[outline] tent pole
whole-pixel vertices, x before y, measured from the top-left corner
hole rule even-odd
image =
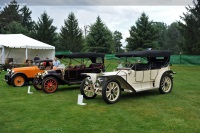
[[[5,64],[5,50],[3,44],[2,47],[2,64]]]
[[[25,52],[26,56],[26,61],[28,58],[28,48],[26,46],[26,54]]]

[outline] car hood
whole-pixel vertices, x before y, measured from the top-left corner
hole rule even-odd
[[[125,76],[127,73],[127,71],[121,70],[118,71],[108,72],[101,73],[103,74],[100,76],[110,76],[114,75]]]
[[[11,70],[15,70],[13,71],[18,72],[30,70],[34,70],[39,67],[35,66],[31,66],[29,67],[24,67],[14,68]]]

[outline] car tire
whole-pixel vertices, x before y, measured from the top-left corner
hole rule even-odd
[[[93,99],[98,95],[93,91],[95,90],[91,88],[92,86],[91,85],[93,84],[89,83],[89,82],[88,78],[85,78],[81,83],[80,88],[80,92],[83,96],[85,99]]]
[[[26,79],[24,75],[20,74],[17,74],[13,76],[11,80],[11,84],[15,87],[20,87],[25,85],[26,81]]]
[[[56,78],[52,77],[48,77],[44,79],[43,78],[42,85],[42,90],[47,93],[53,93],[57,90],[58,86],[58,82]]]
[[[102,97],[104,101],[108,104],[112,104],[117,102],[120,98],[121,94],[121,90],[119,82],[116,80],[111,80],[107,81],[103,86],[102,91]]]
[[[41,84],[42,80],[41,82],[40,79],[35,78],[33,81],[33,85],[36,90],[42,90],[42,82]]]
[[[172,91],[173,83],[172,77],[169,75],[164,74],[161,78],[160,83],[159,92],[162,94],[166,94],[171,92]]]

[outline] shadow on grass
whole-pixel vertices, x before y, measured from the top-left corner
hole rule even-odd
[[[158,90],[156,89],[154,90],[150,90],[134,93],[132,93],[122,92],[121,97],[120,99],[122,100],[125,99],[123,100],[130,99],[139,99],[143,98],[152,97],[159,96],[160,94]]]
[[[139,99],[141,99],[141,100],[145,98],[147,99],[153,97],[159,96],[160,94],[158,90],[150,90],[146,91],[135,93],[122,92],[121,95],[120,99],[119,100],[116,104],[120,102],[121,104],[126,103],[127,103],[127,101],[131,102],[136,101]],[[84,99],[84,101],[90,104],[102,104],[102,105],[106,104],[103,99],[102,96],[97,95],[94,99],[90,99],[88,100]],[[109,104],[107,105],[111,105],[113,104]]]
[[[78,85],[74,85],[70,86],[66,85],[62,85],[58,86],[57,92],[61,92],[64,91],[62,92],[75,90],[80,90],[80,86]]]

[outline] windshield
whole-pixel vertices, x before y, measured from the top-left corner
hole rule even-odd
[[[147,58],[137,57],[129,57],[125,58],[121,58],[118,60],[118,64],[117,68],[119,69],[124,68],[131,68],[136,64],[141,64],[139,63],[143,64],[147,64],[148,62]]]

